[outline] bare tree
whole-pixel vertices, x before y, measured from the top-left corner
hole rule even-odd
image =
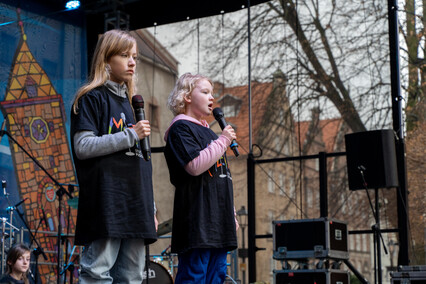
[[[403,36],[405,46],[402,47],[402,59],[404,59],[407,67],[408,67],[407,77],[403,86],[406,90],[408,94],[407,98],[406,109],[407,130],[409,131],[414,129],[417,125],[418,121],[424,121],[426,117],[425,114],[425,102],[424,100],[426,92],[426,73],[425,50],[426,45],[425,34],[426,30],[425,25],[426,11],[425,7],[426,1],[422,0],[422,6],[419,5],[421,1],[411,0],[405,0],[404,15],[401,26],[401,33]]]
[[[269,2],[265,5],[253,7],[251,20],[252,36],[253,79],[258,80],[265,80],[277,69],[281,69],[289,77],[289,84],[293,89],[289,91],[294,105],[303,105],[310,101],[317,102],[321,100],[328,102],[324,111],[338,113],[353,131],[363,131],[371,127],[376,128],[389,125],[390,95],[389,62],[386,8],[382,6],[375,6],[375,1],[354,1],[350,3],[339,1],[301,1],[283,0]],[[242,62],[234,60],[242,55],[246,57],[247,25],[243,17],[237,22],[229,16],[224,27],[225,31],[220,42],[224,43],[224,53],[217,53],[217,45],[207,45],[207,65],[211,74],[220,75],[224,66],[231,73]],[[223,66],[216,63],[222,60]]]

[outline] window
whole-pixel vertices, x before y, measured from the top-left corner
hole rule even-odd
[[[361,251],[361,241],[360,236],[358,233],[356,236],[355,234],[356,240],[356,249],[357,251]]]
[[[364,234],[362,236],[363,247],[363,251],[368,251],[367,242],[367,240],[368,236]]]
[[[275,192],[274,178],[274,174],[272,169],[269,169],[268,172],[268,192],[273,193]]]
[[[279,191],[280,195],[285,195],[285,177],[283,173],[280,173],[279,176],[279,184],[280,188]]]
[[[274,221],[275,220],[274,213],[272,210],[268,210],[268,214],[269,228],[269,232],[267,233],[272,233],[273,231],[273,225],[272,221]]]
[[[276,136],[275,139],[275,150],[278,154],[281,150],[281,140],[280,136]]]
[[[290,186],[289,184],[290,190],[290,198],[296,197],[295,196],[295,190],[294,177],[291,177],[290,180]]]
[[[235,105],[226,105],[222,107],[223,112],[225,117],[234,117],[238,115],[238,112]]]
[[[150,125],[153,130],[155,130],[159,131],[159,107],[150,103],[149,106],[149,117],[146,118],[150,121]]]
[[[342,213],[347,213],[347,204],[346,195],[344,194],[343,193],[340,197],[342,205],[341,209]]]
[[[220,103],[222,109],[225,117],[237,117],[241,106],[242,100],[239,98],[230,94],[226,94],[216,102]]]
[[[285,118],[285,114],[284,110],[281,109],[279,112],[279,122],[282,124],[283,123]]]
[[[145,118],[150,121],[151,130],[154,131],[160,131],[160,108],[156,98],[148,97],[145,100]]]
[[[313,193],[311,189],[309,188],[307,188],[307,193],[306,191],[307,197],[307,204],[308,208],[312,208],[313,206]]]
[[[287,140],[284,144],[284,153],[285,155],[289,155],[290,153],[289,148],[289,144]]]

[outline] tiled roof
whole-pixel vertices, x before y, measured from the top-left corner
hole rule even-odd
[[[239,145],[240,154],[248,154],[249,148],[249,131],[248,90],[247,86],[239,86],[222,88],[222,84],[215,84],[215,93],[220,93],[219,97],[215,98],[214,107],[222,107],[218,102],[225,96],[230,95],[241,100],[241,107],[236,117],[225,117],[227,123],[233,125],[237,131],[237,141]],[[268,97],[273,91],[273,82],[264,83],[252,82],[252,130],[253,132],[252,143],[256,144],[258,139],[258,135],[260,127],[265,117],[265,114],[268,109],[267,101]],[[324,145],[324,149],[307,149],[309,154],[320,151],[325,151],[330,153],[335,151],[336,139],[342,126],[343,120],[339,118],[332,119],[320,120],[318,127],[320,137],[315,137],[315,142]],[[299,137],[300,130],[300,136],[299,143],[305,143],[309,129],[313,121],[302,121],[295,124],[295,136]],[[219,128],[216,123],[213,116],[209,116],[207,120],[212,129],[220,133]],[[232,155],[232,151],[228,149],[228,155]]]
[[[332,119],[320,120],[318,127],[320,132],[320,137],[316,137],[315,139],[317,142],[321,142],[325,144],[325,149],[319,149],[329,153],[335,151],[335,147],[336,139],[341,128],[342,122],[343,124],[343,119],[339,118]],[[312,121],[303,121],[298,123],[296,121],[295,125],[296,137],[299,137],[298,132],[299,134],[299,126],[300,128],[300,139],[298,139],[299,143],[302,143],[302,148],[307,138],[307,134]],[[315,149],[314,151],[319,150]],[[307,151],[310,152],[310,150]]]
[[[237,140],[239,147],[239,152],[243,155],[248,154],[249,150],[249,121],[248,90],[248,86],[238,86],[225,88],[220,88],[213,93],[221,92],[220,96],[216,98],[213,107],[221,107],[217,101],[221,99],[225,95],[229,94],[237,98],[241,98],[241,107],[237,116],[233,117],[225,117],[227,123],[236,126]],[[251,97],[252,95],[252,129],[253,133],[252,142],[256,144],[256,136],[263,119],[264,115],[267,110],[267,99],[273,88],[272,82],[264,83],[252,82]],[[216,122],[215,121],[213,116],[209,116],[207,120],[213,129]],[[232,151],[228,149],[228,155],[232,155]]]

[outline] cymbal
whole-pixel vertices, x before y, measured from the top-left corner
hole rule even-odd
[[[173,222],[173,218],[170,219],[158,225],[157,236],[161,236],[171,232],[172,230]]]

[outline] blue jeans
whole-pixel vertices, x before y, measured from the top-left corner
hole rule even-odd
[[[227,259],[227,251],[223,249],[193,249],[189,251],[178,255],[178,270],[174,284],[222,284],[225,280],[226,276],[227,264],[226,257]]]
[[[108,238],[94,241],[85,247],[80,258],[81,273],[79,278],[81,284],[90,284],[94,283],[103,284],[111,283],[134,284],[141,284],[143,280],[143,273],[145,262],[145,247],[143,239],[114,239]]]

